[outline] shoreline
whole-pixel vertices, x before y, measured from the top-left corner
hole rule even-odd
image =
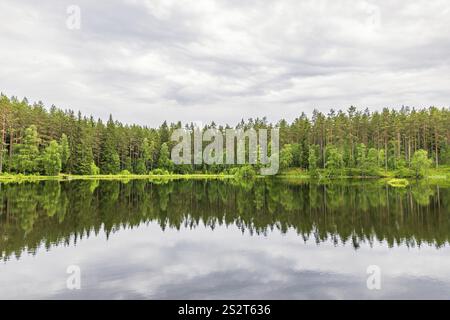
[[[157,175],[139,175],[135,174],[127,175],[123,175],[119,174],[115,175],[75,175],[63,174],[56,176],[23,175],[0,175],[0,182],[40,181],[50,180],[61,181],[86,180],[159,180],[164,179],[171,180],[194,179],[229,179],[234,178],[234,175],[216,174],[179,174]]]
[[[20,174],[6,174],[0,175],[0,182],[45,181],[50,180],[61,181],[84,180],[209,180],[217,180],[234,179],[237,177],[232,174],[216,174],[198,173],[196,174],[172,174],[156,175],[152,174],[142,175],[135,174],[125,175],[118,174],[114,175],[79,175],[61,174],[57,176],[26,175]],[[301,180],[338,180],[342,179],[367,180],[382,180],[397,179],[394,175],[378,176],[350,176],[346,175],[326,177],[314,177],[306,172],[296,173],[287,173],[270,176],[266,176],[256,175],[257,179],[266,178],[288,179]],[[405,180],[427,180],[450,181],[450,176],[447,172],[448,168],[435,170],[432,174],[420,179],[410,178],[405,178]]]

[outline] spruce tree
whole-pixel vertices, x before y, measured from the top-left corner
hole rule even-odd
[[[70,167],[69,171],[72,173],[82,175],[87,175],[91,174],[91,165],[93,161],[93,156],[92,151],[91,142],[81,119],[80,114],[77,122],[73,140],[70,161]]]
[[[118,154],[116,150],[117,143],[116,142],[115,125],[111,115],[110,116],[105,131],[103,139],[103,143],[101,149],[101,154],[100,169],[102,174],[115,174],[119,173],[120,169],[120,159]]]

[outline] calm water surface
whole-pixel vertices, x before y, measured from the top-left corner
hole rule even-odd
[[[263,179],[244,184],[220,181],[186,181],[153,183],[137,180],[127,182],[101,181],[44,182],[0,185],[0,298],[39,298],[62,299],[71,298],[216,299],[328,299],[427,298],[450,299],[450,188],[422,183],[403,189],[390,188],[380,182],[336,182],[318,185],[304,182]],[[381,290],[369,290],[366,285],[367,269],[372,264],[381,269]],[[79,266],[81,271],[81,290],[68,290],[66,284],[69,265]]]

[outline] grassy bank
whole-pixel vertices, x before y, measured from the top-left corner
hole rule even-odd
[[[340,179],[344,178],[353,179],[373,179],[396,178],[404,178],[415,179],[410,170],[406,176],[401,176],[406,171],[398,170],[387,170],[389,171],[380,170],[370,173],[361,173],[359,169],[345,168],[334,174],[330,174],[330,172],[325,169],[317,169],[313,177],[317,178],[323,178]],[[443,166],[438,169],[429,169],[424,179],[450,179],[450,166]],[[290,168],[292,169],[285,170],[279,173],[279,176],[290,178],[308,178],[312,177],[311,172],[297,168]]]
[[[74,180],[131,180],[136,179],[159,180],[165,179],[168,180],[193,179],[215,179],[215,180],[236,178],[235,174],[217,174],[196,173],[192,174],[155,174],[139,175],[135,174],[99,175],[79,175],[61,174],[57,176],[32,175],[14,174],[0,174],[0,182],[11,182],[30,181],[51,180],[65,181]],[[393,179],[397,177],[397,172],[393,171],[381,171],[375,175],[360,175],[348,170],[339,175],[330,176],[325,170],[319,170],[312,176],[309,171],[294,168],[279,173],[276,177],[291,179]],[[450,181],[450,167],[444,167],[437,169],[430,169],[427,175],[424,179],[437,182],[442,181]]]
[[[234,178],[234,175],[216,174],[177,174],[155,175],[137,175],[133,174],[129,175],[77,175],[62,174],[57,176],[26,175],[19,174],[7,174],[3,175],[0,175],[0,181],[7,182],[33,181],[50,180],[64,181],[79,180],[129,180],[140,179],[155,180],[168,179],[172,180],[189,179],[225,179]]]

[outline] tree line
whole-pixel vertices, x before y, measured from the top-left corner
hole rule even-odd
[[[139,174],[172,172],[177,173],[206,172],[231,172],[236,169],[229,165],[174,165],[170,159],[170,150],[177,143],[169,140],[174,129],[184,128],[194,130],[194,124],[170,123],[164,122],[157,128],[121,123],[110,116],[107,122],[53,106],[47,108],[40,102],[30,104],[26,98],[20,99],[0,94],[0,173],[16,173],[54,175],[65,173],[85,175],[94,174]],[[310,118],[304,112],[291,123],[283,119],[276,123],[269,123],[265,117],[240,121],[234,128],[245,129],[280,129],[280,165],[281,169],[298,168],[307,169],[314,173],[324,170],[330,175],[351,174],[375,174],[381,170],[396,170],[405,174],[424,175],[424,170],[432,164],[436,167],[450,164],[450,113],[448,108],[431,107],[418,110],[404,106],[399,110],[385,108],[381,111],[358,110],[353,106],[345,111],[332,109],[327,115],[315,109]],[[212,128],[223,130],[232,127],[212,122],[204,126],[204,130]]]

